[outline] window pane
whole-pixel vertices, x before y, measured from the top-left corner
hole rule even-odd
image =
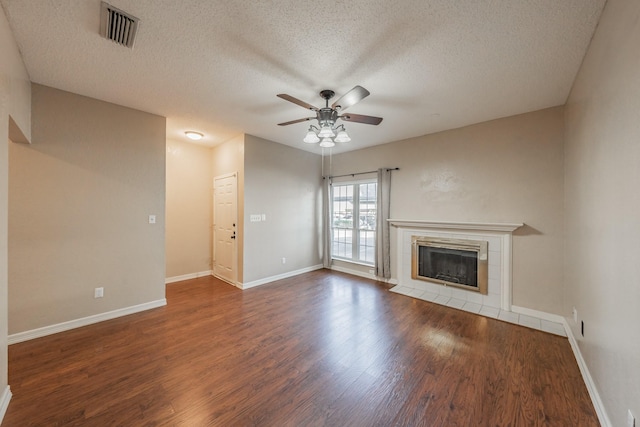
[[[375,264],[375,246],[376,212],[377,183],[363,182],[354,184],[333,185],[332,190],[333,215],[332,220],[333,235],[332,244],[332,255],[336,258],[346,259],[371,264]]]
[[[371,263],[375,263],[375,231],[363,230],[360,231],[359,248],[359,259],[364,262]]]
[[[333,187],[333,227],[346,228],[353,228],[354,203],[353,202],[353,185],[337,185]]]
[[[360,198],[359,203],[359,228],[362,230],[376,230],[376,213],[377,183],[368,183],[366,184],[360,184],[359,189],[359,194]]]
[[[353,245],[352,238],[352,230],[348,229],[341,229],[337,228],[333,230],[333,241],[332,254],[337,257],[352,259],[352,249]]]

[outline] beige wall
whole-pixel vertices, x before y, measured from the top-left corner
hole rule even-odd
[[[9,333],[15,333],[164,299],[165,263],[165,118],[38,85],[32,85],[32,144],[10,144],[9,235]],[[93,299],[94,287],[104,287],[105,298]],[[150,214],[157,215],[157,223],[152,225],[147,222]]]
[[[212,185],[213,179],[211,157],[212,148],[168,139],[167,146],[166,173],[167,177],[166,190],[166,274],[167,278],[206,272],[211,270],[211,235],[212,213]]]
[[[212,174],[214,178],[219,176],[236,173],[238,177],[237,182],[238,213],[237,236],[236,240],[238,261],[237,281],[241,284],[243,280],[244,226],[243,220],[244,212],[244,193],[245,171],[244,161],[245,139],[245,135],[241,135],[222,144],[213,147],[212,152]],[[211,182],[211,188],[213,188],[213,182]]]
[[[10,118],[25,139],[30,140],[31,134],[31,89],[29,79],[3,10],[0,7],[0,408],[7,403],[1,400],[8,387],[8,369],[7,346],[8,324],[8,178],[8,146],[14,143],[7,140],[10,133]],[[15,139],[15,128],[10,135]],[[0,423],[3,415],[0,411]]]
[[[573,88],[566,109],[566,237],[566,294],[564,310],[602,399],[613,426],[626,426],[627,409],[631,409],[636,418],[636,426],[640,420],[640,298],[640,171],[640,53],[640,3],[636,0],[609,0]],[[581,337],[578,326],[571,318],[572,307],[576,307],[579,319],[585,322],[585,337]]]
[[[563,250],[563,109],[558,107],[461,128],[333,156],[332,175],[376,170],[381,167],[400,167],[392,173],[391,217],[401,219],[484,222],[524,222],[528,226],[515,232],[513,244],[513,305],[557,314],[562,312]],[[397,277],[395,232],[392,228],[392,277]]]
[[[244,224],[245,228],[244,241],[244,283],[316,266],[322,263],[321,238],[321,159],[319,155],[300,150],[252,136],[245,135],[245,184],[244,189],[245,203]],[[266,222],[250,222],[251,214],[266,214]],[[286,258],[286,264],[281,263],[282,257]]]

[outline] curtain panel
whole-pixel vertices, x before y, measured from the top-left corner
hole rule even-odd
[[[390,263],[390,227],[387,220],[390,218],[390,199],[391,177],[391,170],[386,168],[382,168],[377,170],[377,201],[376,224],[375,268],[375,273],[376,277],[387,279],[391,278]]]
[[[323,246],[323,268],[330,268],[332,261],[332,211],[331,188],[331,178],[327,176],[323,178]]]

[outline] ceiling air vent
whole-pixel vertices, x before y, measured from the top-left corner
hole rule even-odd
[[[139,23],[139,19],[129,14],[110,5],[103,1],[101,4],[101,11],[100,34],[104,37],[118,44],[131,48],[133,47]]]

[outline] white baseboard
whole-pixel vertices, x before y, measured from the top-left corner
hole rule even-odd
[[[0,425],[8,408],[9,402],[11,400],[12,394],[9,387],[8,384],[0,397]]]
[[[285,273],[277,275],[254,281],[240,284],[239,287],[244,290],[258,286],[275,281],[299,275],[305,273],[321,269],[324,267],[320,264],[314,266],[292,271]]]
[[[511,311],[518,314],[522,314],[528,316],[534,317],[552,322],[564,324],[564,319],[562,316],[523,307],[511,305]]]
[[[388,279],[382,279],[375,276],[375,274],[367,273],[360,271],[339,266],[332,265],[330,269],[333,270],[369,279],[374,280],[385,282],[390,284],[397,285],[398,283],[397,279],[392,278]]]
[[[601,426],[606,427],[612,427],[604,406],[592,377],[575,338],[573,331],[566,319],[563,317],[563,323],[567,336],[580,370],[598,417]]]
[[[96,323],[144,311],[166,305],[166,299],[162,299],[111,311],[78,319],[22,332],[9,335],[8,340],[9,345],[26,341],[85,326]]]
[[[198,278],[212,275],[212,270],[208,270],[208,271],[186,274],[178,276],[169,277],[165,279],[165,284],[173,283],[175,282]]]

